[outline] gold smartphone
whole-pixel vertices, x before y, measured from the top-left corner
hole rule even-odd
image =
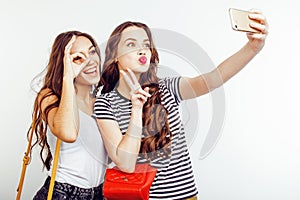
[[[250,32],[255,33],[259,33],[259,31],[251,27],[250,26],[249,24],[256,21],[252,20],[247,16],[251,13],[248,11],[246,11],[233,8],[230,8],[229,11],[230,18],[232,29],[236,31]]]

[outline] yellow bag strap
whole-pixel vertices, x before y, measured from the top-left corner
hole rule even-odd
[[[52,198],[53,190],[55,181],[56,173],[58,162],[59,155],[60,149],[61,140],[57,138],[56,144],[56,148],[55,153],[53,164],[52,172],[50,184],[48,192],[47,200],[51,200]]]
[[[21,174],[17,190],[17,195],[16,200],[20,200],[22,190],[23,186],[24,178],[25,178],[26,168],[28,164],[29,164],[31,159],[30,155],[31,147],[32,140],[35,127],[36,116],[34,112],[33,118],[34,116],[31,126],[31,131],[29,137],[27,148],[27,149],[23,158],[23,162]]]
[[[27,149],[23,158],[23,162],[21,174],[17,190],[17,195],[16,200],[20,200],[23,186],[25,176],[26,172],[27,165],[30,163],[31,157],[30,158],[31,146],[32,140],[35,127],[36,116],[34,113],[33,118],[33,120],[31,125],[31,129],[28,142]],[[51,178],[50,185],[49,187],[47,200],[51,200],[52,198],[53,191],[56,174],[60,149],[61,140],[57,138],[56,145],[55,153]]]

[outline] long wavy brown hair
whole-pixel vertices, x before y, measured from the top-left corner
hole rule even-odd
[[[89,34],[76,31],[68,31],[60,34],[56,37],[51,51],[49,61],[46,67],[46,74],[40,90],[38,92],[34,102],[34,107],[32,117],[32,124],[27,132],[27,136],[29,139],[31,130],[33,129],[36,139],[32,145],[31,149],[38,144],[41,147],[40,154],[44,167],[48,170],[50,169],[50,164],[52,160],[52,156],[49,145],[47,139],[48,117],[47,117],[51,109],[59,106],[62,93],[63,67],[64,68],[63,62],[64,54],[65,47],[71,39],[73,35],[78,36],[83,36],[89,39],[95,48],[98,55],[100,58],[100,50],[96,42]],[[57,97],[56,101],[46,107],[44,111],[41,110],[41,104],[44,99],[53,95]],[[46,94],[40,95],[42,90],[44,94],[45,89],[49,89]],[[97,86],[95,90],[99,90]]]
[[[143,114],[142,118],[143,124],[143,136],[140,151],[145,158],[149,159],[153,159],[161,156],[168,157],[171,151],[170,147],[172,136],[167,118],[168,112],[161,103],[161,94],[158,83],[159,79],[157,76],[157,68],[159,61],[159,56],[154,44],[151,32],[147,25],[139,22],[132,22],[128,21],[121,24],[113,31],[108,40],[105,51],[105,60],[103,66],[103,73],[102,73],[99,85],[103,86],[101,93],[108,93],[114,89],[119,80],[119,70],[117,62],[116,62],[118,45],[120,41],[122,32],[127,28],[133,26],[144,29],[149,39],[151,55],[149,69],[145,72],[141,74],[139,81],[142,87],[143,88],[148,87],[150,88],[149,92],[151,96],[143,106]]]

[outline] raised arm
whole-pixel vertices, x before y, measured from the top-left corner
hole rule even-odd
[[[109,156],[116,165],[123,171],[130,173],[134,171],[137,158],[140,149],[142,133],[142,122],[143,106],[146,101],[149,96],[150,98],[149,89],[147,87],[143,90],[140,86],[135,76],[130,69],[128,71],[132,78],[133,82],[131,81],[125,73],[121,71],[129,86],[131,90],[130,95],[132,104],[130,120],[127,131],[126,131],[125,135],[122,135],[119,125],[116,120],[108,119],[97,119],[98,126],[100,130],[105,146]],[[104,102],[99,102],[95,102],[101,107],[105,105],[99,105]]]
[[[49,128],[54,135],[60,139],[65,142],[74,142],[77,138],[79,127],[79,121],[77,103],[76,99],[76,95],[73,82],[75,77],[76,77],[84,66],[88,63],[89,59],[80,53],[75,53],[70,56],[70,50],[76,38],[74,35],[65,48],[64,63],[64,68],[62,84],[62,90],[60,102],[58,107],[53,107],[47,114],[46,108],[58,100],[56,95],[52,93],[51,89],[47,88],[43,90],[39,93],[38,99],[41,104],[43,119],[48,121]],[[73,62],[73,58],[78,57],[78,56],[86,60],[81,64],[77,64]]]
[[[210,72],[196,77],[190,78],[182,78],[180,82],[180,92],[183,99],[189,99],[197,97],[207,93],[219,87],[227,81],[245,67],[260,51],[264,47],[266,37],[268,33],[268,25],[265,16],[259,11],[255,11],[253,10],[249,16],[253,20],[256,22],[251,23],[250,26],[260,31],[260,33],[247,33],[248,40],[247,44],[234,54],[221,63],[216,69]]]
[[[109,156],[116,165],[123,171],[130,173],[134,171],[137,157],[140,149],[142,130],[142,109],[132,108],[131,113],[130,122],[128,128],[125,135],[123,136],[120,130],[120,128],[117,122],[113,120],[105,119],[97,119],[97,123],[99,128],[107,151]]]

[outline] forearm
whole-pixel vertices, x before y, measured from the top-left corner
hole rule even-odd
[[[122,139],[119,144],[116,153],[117,161],[118,166],[123,170],[128,172],[132,172],[134,169],[138,154],[140,150],[142,131],[142,109],[136,109],[132,108],[130,122],[126,133],[122,138]]]
[[[216,69],[209,73],[204,75],[208,87],[210,91],[214,89],[219,87],[226,82],[240,71],[256,56],[257,52],[252,49],[249,43],[247,43],[244,47],[221,63]]]
[[[210,72],[193,78],[185,78],[181,80],[180,85],[180,92],[183,99],[189,99],[197,97],[207,93],[221,86],[222,85],[235,75],[241,70],[249,63],[257,53],[248,42],[244,47],[221,63],[217,68]]]
[[[62,93],[60,103],[56,113],[53,120],[53,125],[58,132],[58,137],[64,141],[71,142],[75,141],[76,140],[79,128],[79,121],[78,110],[77,106],[75,89],[73,83],[73,79],[70,77],[64,77],[63,80],[62,89]]]

